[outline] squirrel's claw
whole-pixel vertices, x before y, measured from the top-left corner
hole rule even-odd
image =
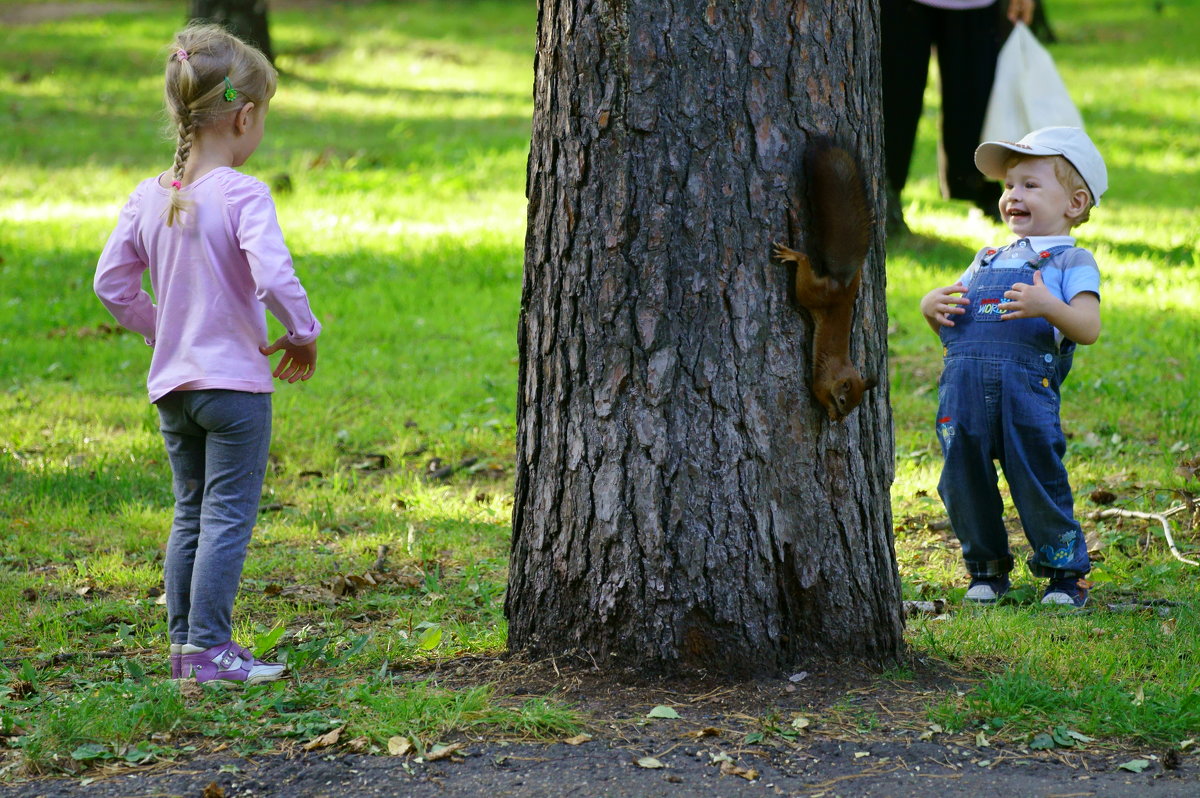
[[[807,261],[807,257],[802,253],[787,247],[777,241],[773,245],[773,256],[777,259],[783,261],[790,261],[798,263],[802,261]]]

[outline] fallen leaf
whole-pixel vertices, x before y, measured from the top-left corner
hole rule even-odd
[[[677,711],[670,707],[663,705],[657,705],[646,716],[650,718],[663,719],[679,719],[680,717]]]
[[[1146,769],[1150,764],[1149,760],[1145,759],[1134,759],[1118,765],[1118,769],[1121,769],[1136,773],[1140,773]]]
[[[427,753],[424,758],[428,762],[437,761],[448,758],[462,751],[464,745],[460,743],[454,743],[443,746],[435,746],[433,750]]]
[[[1134,697],[1132,700],[1133,705],[1140,706],[1144,703],[1145,697],[1144,686],[1139,685],[1137,689]]]
[[[643,757],[636,760],[636,764],[640,767],[648,769],[653,769],[664,768],[665,766],[661,761],[653,757],[646,756],[648,757]]]
[[[1044,733],[1040,733],[1033,738],[1029,745],[1030,748],[1036,750],[1049,750],[1055,748],[1056,744],[1051,735]]]
[[[1171,618],[1161,623],[1160,627],[1163,634],[1169,636],[1174,634],[1176,630],[1176,618]]]
[[[759,772],[755,769],[749,769],[735,765],[731,762],[727,761],[723,761],[720,766],[720,771],[722,775],[732,775],[741,777],[749,781],[753,781],[759,779]]]
[[[361,753],[369,747],[370,741],[368,737],[364,736],[360,736],[351,740],[347,743],[347,747],[352,751]]]
[[[569,745],[576,746],[581,745],[593,739],[592,736],[585,733],[582,733],[562,741]]]
[[[689,732],[685,735],[686,737],[697,738],[697,739],[712,736],[720,736],[722,732],[720,729],[713,727],[707,727],[702,729]]]
[[[870,752],[864,751],[857,751],[853,753],[856,760],[857,759],[865,757],[870,756]]]
[[[204,697],[205,693],[204,688],[198,683],[193,680],[188,679],[177,681],[180,696],[187,701],[199,701]]]
[[[976,745],[979,747],[988,747],[990,744],[984,732],[982,730],[976,734]]]
[[[797,730],[801,730],[807,728],[811,725],[811,721],[807,718],[803,716],[796,716],[790,725]]]
[[[936,599],[932,600],[912,600],[903,602],[903,612],[906,617],[921,615],[938,616],[944,614],[947,607],[945,599]]]
[[[215,781],[210,783],[202,790],[202,798],[224,798],[225,792],[223,788]]]
[[[796,673],[792,674],[789,678],[789,682],[797,683],[805,679],[809,675],[807,671],[803,671]]]
[[[409,753],[414,750],[413,744],[407,737],[401,736],[394,736],[388,739],[387,744],[389,754],[395,756],[402,756]]]
[[[1051,736],[1058,745],[1062,747],[1073,747],[1076,741],[1064,726],[1056,726],[1052,732]]]
[[[443,629],[439,626],[432,626],[425,629],[420,635],[418,639],[418,645],[420,649],[428,651],[434,649],[441,643],[443,635]]]
[[[330,746],[337,743],[344,728],[344,726],[332,730],[304,744],[304,750],[309,751]]]

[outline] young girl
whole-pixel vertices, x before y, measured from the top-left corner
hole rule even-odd
[[[320,324],[314,317],[283,240],[269,191],[262,182],[236,171],[259,146],[277,74],[264,56],[215,25],[193,25],[178,33],[166,60],[165,105],[178,137],[173,170],[140,183],[125,206],[98,262],[94,283],[96,294],[120,324],[144,336],[153,351],[148,378],[149,399],[157,406],[173,479],[175,510],[164,563],[172,678],[220,679],[254,683],[279,679],[286,666],[262,662],[232,640],[232,609],[260,497],[270,440],[272,376],[289,381],[308,380],[315,371]],[[264,304],[288,331],[268,347]],[[142,275],[148,268],[157,305],[142,288]],[[284,352],[273,373],[267,356]]]

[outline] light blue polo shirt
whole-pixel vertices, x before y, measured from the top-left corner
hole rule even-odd
[[[991,258],[991,268],[1019,268],[1028,263],[1040,269],[1043,281],[1052,294],[1067,303],[1081,292],[1090,292],[1100,297],[1099,285],[1100,281],[1099,269],[1094,257],[1088,250],[1075,247],[1075,238],[1070,236],[1036,236],[1019,239],[1001,248],[987,247],[978,252],[971,264],[961,277],[960,282],[969,289],[972,280],[981,267],[984,258]],[[1037,264],[1038,254],[1062,246],[1071,247],[1045,260],[1045,266]],[[1056,339],[1061,343],[1064,336],[1055,328]]]

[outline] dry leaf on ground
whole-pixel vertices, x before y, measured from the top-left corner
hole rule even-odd
[[[720,771],[722,775],[732,775],[741,777],[749,781],[753,781],[759,779],[759,772],[752,768],[748,769],[734,764],[728,761],[722,761],[720,765]]]
[[[428,753],[424,757],[427,762],[437,761],[448,758],[454,755],[462,752],[463,745],[459,742],[444,746],[438,746]]]
[[[303,746],[304,750],[309,751],[334,745],[338,742],[341,733],[345,727],[343,726],[337,728],[310,741]]]

